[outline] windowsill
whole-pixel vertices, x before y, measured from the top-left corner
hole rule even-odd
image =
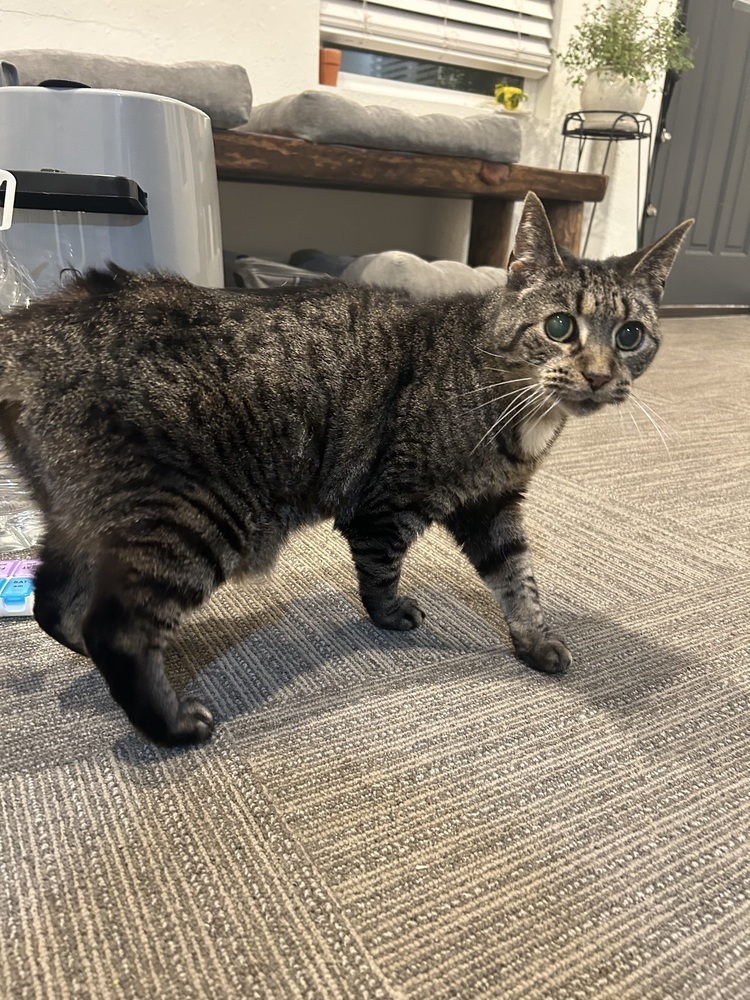
[[[320,85],[316,89],[329,91],[333,89],[345,96],[364,104],[379,103],[417,114],[440,113],[466,117],[486,113],[510,114],[526,118],[531,112],[527,109],[511,112],[505,110],[489,96],[466,93],[341,72],[336,89]]]

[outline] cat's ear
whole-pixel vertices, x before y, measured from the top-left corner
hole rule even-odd
[[[648,247],[636,251],[620,259],[618,266],[621,273],[628,277],[637,276],[645,278],[658,292],[660,297],[677,255],[686,235],[694,223],[694,219],[688,219],[681,223]]]
[[[508,287],[519,289],[529,284],[537,278],[550,272],[562,270],[564,265],[555,241],[550,224],[542,203],[536,194],[529,192],[526,197],[516,235],[515,242],[508,264]]]

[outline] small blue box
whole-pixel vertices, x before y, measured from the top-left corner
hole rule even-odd
[[[0,561],[0,617],[6,616],[30,616],[33,611],[33,574],[39,564],[38,561],[30,561]]]

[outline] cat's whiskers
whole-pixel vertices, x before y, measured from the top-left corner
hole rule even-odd
[[[514,400],[493,425],[488,433],[492,433],[492,440],[498,437],[500,433],[516,419],[526,410],[534,406],[545,392],[538,384],[528,388],[533,390],[530,395],[519,400]]]
[[[638,435],[639,439],[643,440],[642,432],[640,426],[637,421],[633,412],[632,408],[629,406],[625,409],[633,423]],[[630,403],[630,399],[628,398],[627,402]]]
[[[544,419],[559,403],[559,399],[554,398],[552,403],[534,422],[527,427],[527,433],[529,433],[535,429]],[[532,412],[532,414],[527,417],[527,420],[531,420],[538,411],[540,409],[548,402],[551,394],[545,390],[545,398],[537,409]]]
[[[498,428],[493,435],[492,440],[495,440],[503,430],[507,427],[517,418],[521,418],[525,409],[527,411],[525,415],[528,420],[529,415],[533,416],[545,404],[546,398],[546,392],[542,390],[542,395],[537,394],[528,401],[527,405],[522,407],[515,412],[511,414],[510,418],[503,423],[503,425]]]
[[[496,437],[518,409],[531,404],[535,399],[539,392],[544,391],[536,384],[525,386],[515,392],[520,398],[514,399],[493,423],[474,447],[470,454],[473,454],[490,435]],[[504,421],[504,418],[508,418],[496,432],[495,431],[499,424]]]
[[[674,396],[670,394],[671,395],[664,395],[657,393],[653,392],[649,387],[647,390],[650,397],[652,397],[660,402],[674,402]],[[641,394],[639,398],[643,399],[644,398],[643,394],[644,390],[642,385],[639,386]]]
[[[529,386],[523,386],[525,387],[518,388],[506,393],[483,402],[469,409],[469,412],[488,406],[510,396],[517,395],[532,387]]]
[[[460,393],[456,394],[459,398],[460,397],[494,388],[501,387],[505,385],[511,384],[524,381],[525,383],[532,380],[529,378],[520,378],[518,379],[511,379],[485,385]]]
[[[635,396],[631,394],[630,400],[638,406],[656,430],[668,454],[671,459],[671,454],[664,435],[656,422]]]
[[[478,348],[479,351],[492,357],[503,359],[507,356],[503,354],[494,353],[482,348]]]
[[[638,395],[631,390],[630,395],[650,413],[655,420],[659,421],[665,430],[665,433],[668,437],[667,430],[672,434],[677,434],[677,430],[664,418],[659,414],[655,410],[643,397]]]
[[[530,407],[522,407],[512,416],[511,421],[517,421],[520,427],[521,418],[526,424],[526,430],[529,431],[536,427],[539,420],[530,426],[527,421],[533,420],[536,415],[545,407],[549,400],[550,394],[548,390],[541,387],[542,393],[541,397],[537,396]],[[555,400],[551,406],[540,419],[555,406],[559,400]],[[493,437],[494,440],[503,428],[500,428]]]
[[[509,425],[512,421],[516,419],[526,410],[530,408],[539,399],[539,392],[532,392],[524,399],[516,400],[505,409],[503,416],[507,418],[500,429]],[[542,387],[538,385],[534,387],[544,393]]]

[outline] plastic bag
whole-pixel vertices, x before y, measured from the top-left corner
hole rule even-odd
[[[12,308],[20,306],[28,306],[35,296],[35,290],[33,281],[26,270],[13,256],[2,242],[0,236],[0,312],[5,312]]]
[[[0,441],[0,556],[6,553],[24,550],[33,547],[39,542],[44,527],[41,513],[34,504],[29,489],[19,478]],[[15,308],[28,306],[35,296],[34,283],[24,267],[17,261],[4,244],[0,233],[0,313]],[[8,171],[0,170],[0,185],[5,186],[5,196],[0,219],[0,232],[11,227],[15,189],[15,178]]]

